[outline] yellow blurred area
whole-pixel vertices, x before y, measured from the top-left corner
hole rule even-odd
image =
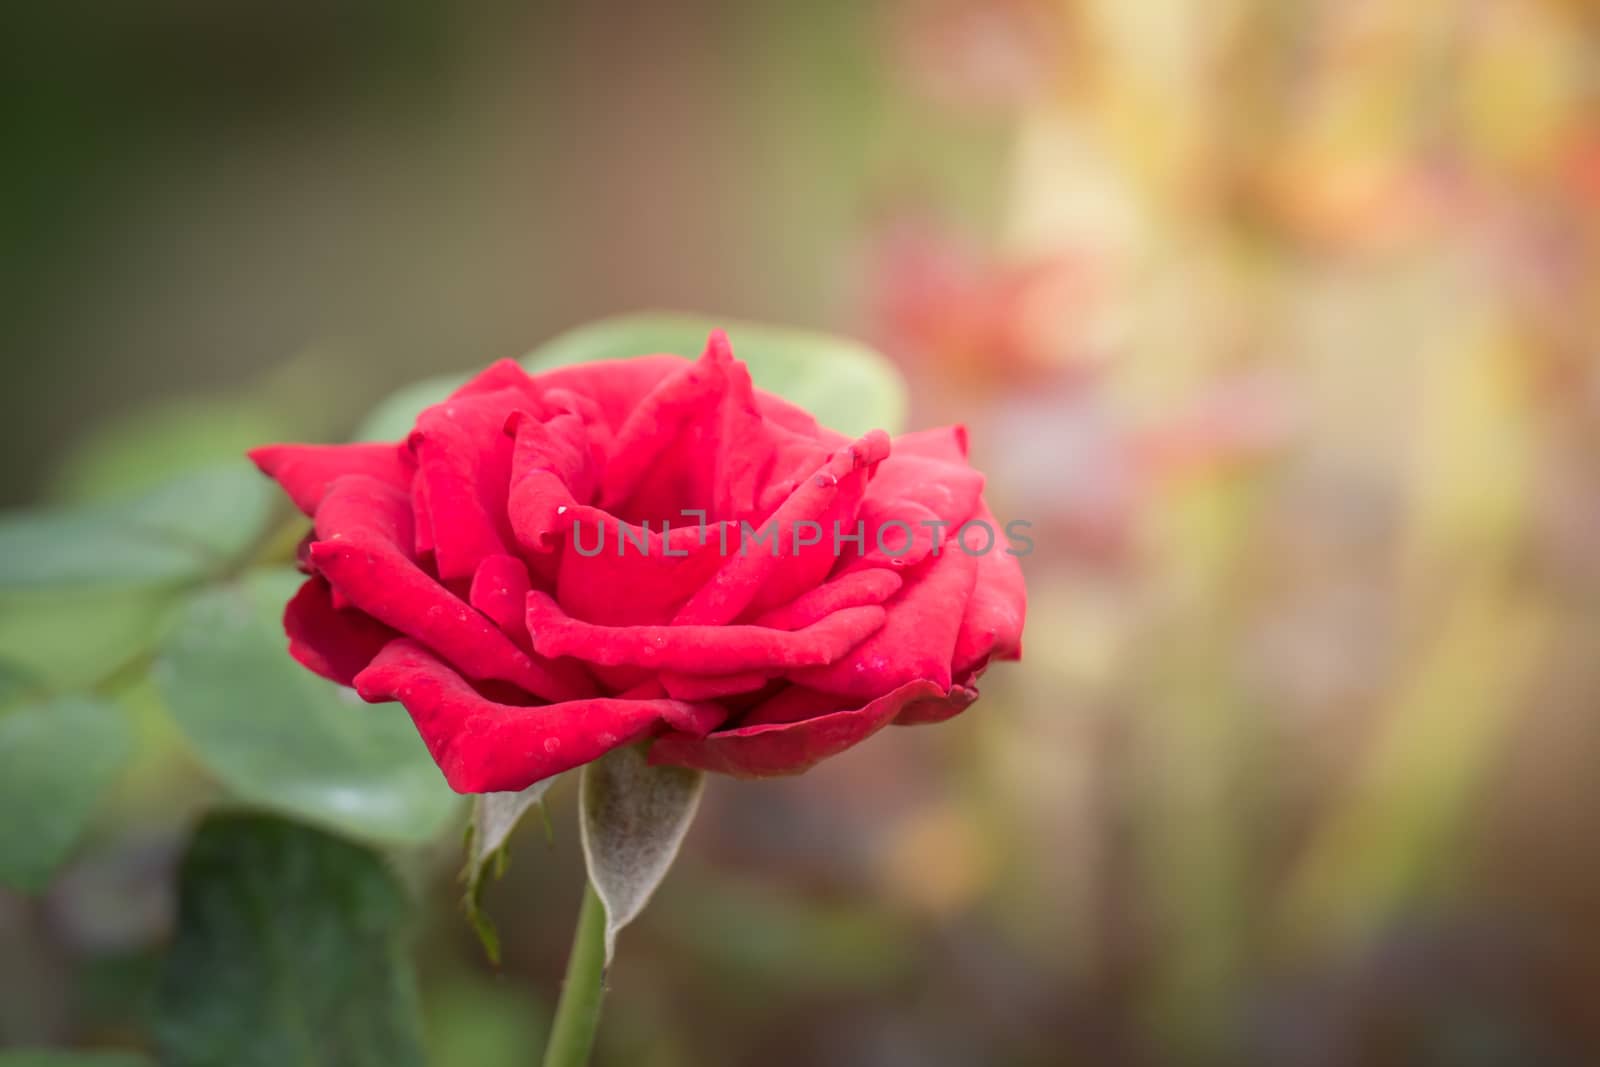
[[[1600,1063],[1600,165],[1600,12],[1579,0],[851,0],[520,5],[152,3],[133,8],[42,7],[13,17],[5,265],[12,305],[1,421],[7,503],[96,495],[188,457],[233,452],[264,435],[336,440],[380,397],[412,379],[487,364],[598,315],[660,306],[823,328],[880,345],[910,380],[913,426],[966,422],[995,514],[1033,523],[1024,661],[991,667],[978,705],[946,726],[890,731],[795,781],[713,783],[682,862],[619,956],[597,1062],[608,1064],[1068,1065],[1511,1065]],[[484,965],[458,912],[451,860],[417,861],[429,914],[422,962],[430,1037],[442,1065],[532,1063],[567,942],[581,876],[567,794],[556,792],[553,846],[524,826],[507,877],[486,894],[506,947],[502,976]],[[39,904],[62,936],[0,965],[0,994],[33,987],[0,1017],[0,1041],[91,1038],[127,1026],[125,958],[84,941],[71,901]],[[0,929],[32,928],[40,915],[0,900]]]

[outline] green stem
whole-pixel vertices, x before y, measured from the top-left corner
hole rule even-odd
[[[604,992],[604,953],[605,908],[587,879],[564,981],[544,1059],[544,1067],[582,1067],[587,1063],[595,1038]]]

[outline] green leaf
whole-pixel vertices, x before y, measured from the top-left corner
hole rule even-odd
[[[755,384],[807,409],[824,424],[847,434],[858,435],[876,427],[895,433],[903,427],[906,408],[905,387],[897,370],[881,355],[858,342],[826,334],[743,322],[669,313],[641,313],[602,320],[559,335],[520,360],[530,373],[586,362],[666,352],[697,359],[712,329],[726,329],[736,356],[748,364]],[[439,401],[466,380],[466,375],[446,375],[404,387],[381,403],[360,426],[355,440],[403,440],[423,408]]]
[[[493,924],[481,909],[481,893],[486,871],[493,863],[497,868],[510,835],[526,813],[540,802],[557,779],[551,776],[519,792],[499,792],[474,795],[468,838],[468,859],[464,877],[466,888],[465,902],[469,919],[477,933],[491,962],[499,963],[499,939]]]
[[[273,488],[242,459],[182,474],[143,494],[66,511],[14,513],[0,517],[0,643],[9,658],[52,689],[88,688],[114,669],[154,647],[161,638],[165,617],[181,588],[227,571],[258,541],[273,506]]]
[[[178,935],[165,966],[157,998],[155,1030],[163,1064],[174,1067],[406,1067],[423,1064],[414,977],[401,937],[409,908],[400,885],[375,853],[310,827],[263,815],[213,815],[199,829],[180,868]]]
[[[0,518],[0,592],[62,587],[128,588],[177,583],[219,572],[250,546],[260,534],[273,504],[273,490],[242,460],[184,474],[138,496],[67,511],[14,513]]]
[[[112,704],[83,697],[72,697],[0,711],[0,844],[0,882],[25,891],[41,890],[81,837],[100,798],[129,758],[132,746],[131,730],[121,711]]]
[[[809,410],[821,423],[846,434],[858,435],[876,427],[895,433],[902,429],[906,408],[905,386],[897,370],[883,356],[859,342],[823,333],[675,313],[641,313],[602,320],[567,332],[539,347],[521,361],[531,373],[583,362],[665,352],[696,358],[701,354],[711,330],[721,328],[727,331],[735,356],[748,364],[755,384]]]
[[[30,692],[39,687],[37,676],[21,665],[0,658],[0,710],[17,701]]]
[[[163,651],[155,677],[175,720],[201,759],[232,791],[247,800],[360,836],[392,843],[417,843],[434,838],[458,808],[458,799],[449,789],[403,709],[396,705],[365,706],[352,691],[312,674],[287,656],[281,621],[283,607],[302,579],[290,570],[255,571],[240,582],[200,592],[185,607]]]
[[[60,513],[21,513],[0,517],[0,588],[7,592],[70,585],[137,586],[181,581],[203,570],[203,563],[189,547],[133,525],[120,507]]]
[[[260,538],[279,498],[278,490],[247,461],[241,458],[180,475],[129,501],[124,510],[132,526],[186,547],[201,563],[201,572],[208,575],[236,561]]]
[[[704,781],[702,772],[676,767],[651,767],[641,746],[625,746],[583,767],[581,783],[581,837],[589,878],[606,910],[605,957],[608,966],[614,954],[617,933],[640,914],[673,862],[696,812]]]
[[[51,691],[90,687],[120,666],[135,659],[159,642],[178,591],[166,588],[67,588],[0,591],[0,646],[10,660]]]
[[[141,1055],[123,1051],[88,1051],[45,1049],[13,1049],[0,1052],[0,1067],[153,1067],[152,1061]]]

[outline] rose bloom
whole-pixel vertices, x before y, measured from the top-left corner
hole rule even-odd
[[[420,416],[402,444],[267,445],[250,456],[315,523],[300,555],[309,577],[285,610],[290,652],[300,663],[373,701],[402,703],[452,788],[465,793],[516,790],[631,743],[651,738],[650,761],[756,777],[799,772],[893,724],[930,723],[956,715],[977,697],[975,682],[992,658],[1017,658],[1026,600],[1020,569],[1000,535],[988,552],[976,527],[961,548],[954,532],[971,519],[1001,530],[982,500],[983,477],[967,463],[964,431],[956,426],[891,438],[879,430],[852,441],[780,398],[757,389],[719,331],[698,362],[666,354],[579,365],[530,376],[511,360],[497,363]],[[777,536],[757,543],[743,526],[776,525]]]

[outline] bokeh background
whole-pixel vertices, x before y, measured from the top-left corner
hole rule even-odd
[[[8,165],[0,171],[6,382],[0,397],[0,500],[11,506],[96,498],[267,439],[336,440],[399,384],[517,354],[565,328],[619,310],[670,308],[826,329],[872,341],[905,370],[915,425],[965,421],[997,514],[1035,523],[1025,661],[991,669],[977,707],[943,728],[894,730],[794,781],[712,784],[682,860],[643,919],[623,936],[597,1062],[657,1065],[1581,1065],[1600,1056],[1600,49],[1600,14],[1580,0],[852,0],[572,4],[150,0],[13,6],[0,41]],[[128,784],[68,873],[41,899],[0,894],[0,1044],[136,1041],[156,956],[172,930],[172,865],[204,785],[172,764]],[[486,894],[507,958],[490,968],[460,913],[455,845],[397,858],[421,904],[417,932],[430,1048],[444,1067],[535,1063],[563,964],[582,879],[569,788],[515,838],[508,874]]]

